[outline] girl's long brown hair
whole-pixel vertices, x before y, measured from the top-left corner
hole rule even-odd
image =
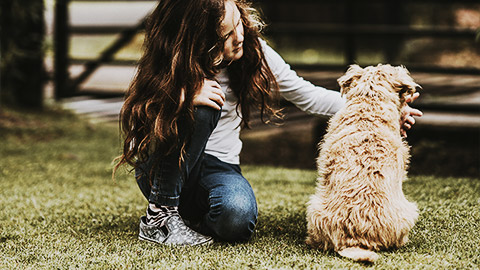
[[[137,160],[145,162],[154,151],[161,156],[180,150],[179,163],[181,163],[188,138],[179,131],[179,123],[184,122],[183,126],[193,126],[193,99],[196,92],[202,85],[205,78],[213,79],[218,72],[218,57],[222,54],[225,40],[222,39],[221,25],[225,12],[225,0],[161,0],[147,21],[143,55],[138,64],[138,70],[126,94],[125,102],[120,113],[120,126],[124,137],[123,152],[114,169],[114,173],[122,164],[130,164],[135,169]],[[260,28],[257,20],[248,3],[241,1],[234,1],[239,9],[244,27],[243,56],[228,67],[231,87],[238,99],[237,110],[242,117],[242,124],[247,127],[250,119],[251,108],[258,108],[264,123],[279,115],[278,111],[271,106],[278,86],[274,76],[267,64],[259,42]]]

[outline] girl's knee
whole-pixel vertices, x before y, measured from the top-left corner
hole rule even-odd
[[[223,240],[235,242],[238,241],[244,241],[249,240],[254,231],[257,219],[257,206],[255,201],[252,201],[247,198],[238,195],[228,198],[221,207],[221,211],[216,223],[216,235]]]

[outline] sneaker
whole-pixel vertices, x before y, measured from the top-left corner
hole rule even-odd
[[[168,217],[163,226],[152,226],[146,224],[146,217],[142,216],[140,220],[140,226],[139,239],[156,243],[170,245],[189,245],[193,246],[198,245],[204,245],[212,243],[213,239],[209,236],[205,236],[193,230],[186,225],[180,216],[178,214]]]

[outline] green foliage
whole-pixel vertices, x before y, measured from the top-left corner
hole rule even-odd
[[[216,243],[207,247],[168,247],[137,241],[138,218],[145,213],[146,203],[130,173],[120,170],[115,182],[111,179],[112,159],[119,154],[120,143],[117,124],[91,124],[72,115],[53,110],[35,113],[6,110],[0,116],[0,210],[0,269],[86,269],[253,269],[293,269],[368,268],[369,266],[351,262],[332,253],[312,249],[303,244],[306,235],[305,204],[314,191],[316,172],[311,170],[298,170],[273,167],[243,166],[243,173],[253,186],[259,206],[259,218],[255,234],[249,242],[236,244]],[[447,268],[478,269],[480,262],[479,234],[480,214],[480,179],[415,176],[404,184],[405,193],[410,200],[418,202],[420,217],[410,236],[411,242],[401,249],[383,252],[374,268],[387,269],[443,269]]]

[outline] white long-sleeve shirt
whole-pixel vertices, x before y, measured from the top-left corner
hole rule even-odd
[[[345,105],[345,101],[337,91],[328,90],[322,87],[318,87],[298,76],[290,67],[264,40],[260,40],[267,62],[275,77],[279,86],[280,94],[287,100],[291,102],[304,111],[311,114],[332,116]],[[236,107],[237,103],[237,99],[229,85],[228,73],[224,68],[216,77],[216,78],[225,94],[226,100],[221,112],[221,117],[217,125],[207,143],[205,152],[214,156],[224,162],[232,164],[239,164],[240,160],[239,155],[242,148],[242,142],[240,139],[240,130],[241,116],[238,115]]]

